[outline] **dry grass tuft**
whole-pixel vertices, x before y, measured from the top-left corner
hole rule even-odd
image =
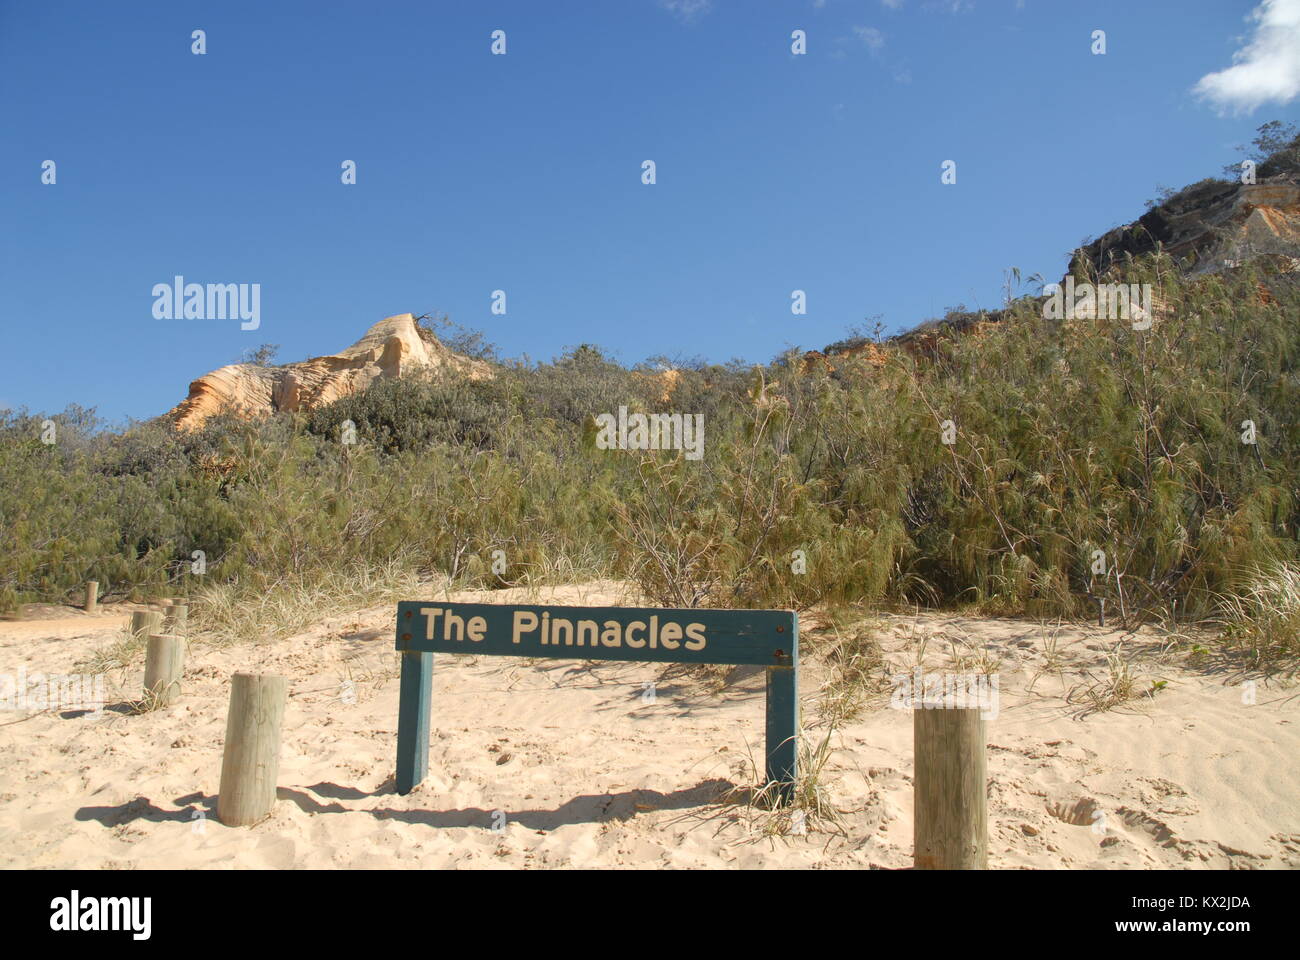
[[[1232,648],[1244,653],[1252,666],[1263,669],[1289,667],[1293,672],[1300,657],[1300,566],[1279,564],[1271,568],[1258,571],[1239,595],[1220,597],[1219,606],[1221,616],[1223,641]]]
[[[858,717],[866,706],[888,686],[886,663],[876,635],[879,624],[875,621],[860,622],[851,626],[842,626],[832,618],[829,632],[814,649],[830,668],[830,676],[822,686],[817,704],[818,724],[833,728]]]
[[[255,590],[244,587],[237,581],[209,585],[197,590],[192,600],[190,627],[194,639],[222,645],[235,643],[277,640],[304,630],[326,617],[372,606],[429,595],[430,587],[399,557],[384,563],[375,565],[356,563],[342,570],[330,570],[311,576],[282,577],[263,588]]]
[[[94,651],[90,655],[74,664],[73,672],[95,676],[130,667],[133,662],[145,652],[147,640],[144,634],[133,634],[128,628],[118,631],[117,638],[107,645]]]
[[[1101,678],[1094,677],[1091,671],[1082,671],[1086,678],[1068,691],[1065,698],[1067,703],[1084,705],[1084,715],[1109,711],[1141,696],[1152,697],[1167,686],[1166,680],[1154,680],[1139,671],[1132,657],[1125,655],[1121,645],[1117,644],[1115,648],[1106,654],[1107,674]]]
[[[721,799],[723,808],[733,814],[727,821],[743,820],[750,840],[781,837],[802,836],[816,832],[847,838],[848,830],[841,813],[831,803],[826,786],[826,766],[833,753],[832,740],[837,728],[830,726],[815,746],[801,736],[797,748],[798,773],[794,784],[783,789],[777,782],[766,782],[759,786],[737,786],[726,792]],[[759,782],[758,765],[750,751],[746,764],[747,778]]]

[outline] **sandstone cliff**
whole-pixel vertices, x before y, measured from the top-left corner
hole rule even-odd
[[[167,415],[179,430],[200,427],[208,418],[224,411],[249,418],[279,411],[311,410],[361,390],[378,378],[404,376],[419,370],[448,370],[477,380],[493,375],[488,364],[452,352],[426,331],[422,331],[410,313],[387,318],[373,325],[359,341],[337,354],[276,366],[237,364],[222,367],[192,382],[187,398]]]
[[[1098,269],[1104,269],[1112,263],[1153,251],[1157,244],[1191,272],[1206,272],[1222,269],[1259,256],[1272,255],[1300,263],[1300,182],[1295,175],[1282,174],[1249,186],[1218,180],[1202,181],[1183,190],[1132,223],[1110,231],[1080,251]],[[1070,264],[1073,273],[1080,259],[1077,254]]]
[[[1300,176],[1293,167],[1249,185],[1209,179],[1185,188],[1132,223],[1114,229],[1074,253],[1067,272],[1081,279],[1095,278],[1111,266],[1155,251],[1158,245],[1190,273],[1205,273],[1234,268],[1260,257],[1273,259],[1284,272],[1300,271]],[[921,354],[931,352],[939,337],[955,333],[974,336],[1005,318],[1004,310],[956,311],[940,319],[929,320],[885,342]],[[881,366],[885,354],[866,338],[858,337],[803,354],[804,368],[816,364],[833,371],[837,361],[863,355],[872,366]],[[1271,293],[1261,285],[1259,295],[1262,303],[1271,301]],[[1154,311],[1157,320],[1168,307],[1157,302]]]

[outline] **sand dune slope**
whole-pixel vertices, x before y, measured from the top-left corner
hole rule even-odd
[[[806,835],[766,838],[752,809],[717,802],[726,788],[753,782],[748,757],[762,749],[762,672],[738,668],[721,688],[661,666],[437,656],[430,777],[406,798],[393,792],[398,688],[389,605],[324,622],[304,634],[273,645],[219,648],[197,644],[191,652],[182,701],[150,715],[61,711],[0,713],[0,866],[11,868],[768,867],[905,867],[911,865],[911,715],[889,708],[887,692],[834,732],[824,780],[845,827],[843,836],[814,826]],[[893,670],[911,671],[925,637],[925,664],[933,670],[998,662],[1000,712],[989,723],[991,865],[1002,868],[1294,868],[1300,865],[1300,702],[1293,689],[1258,683],[1253,704],[1231,674],[1193,670],[1160,652],[1158,638],[1079,625],[1052,631],[1033,623],[926,616],[881,618],[879,634]],[[283,673],[290,681],[276,810],[253,828],[230,829],[214,819],[230,675],[239,669]],[[126,619],[120,614],[0,624],[0,670],[61,673],[111,641]],[[1115,710],[1089,714],[1081,689],[1104,676],[1116,643],[1149,687],[1162,679],[1164,688]],[[817,702],[827,668],[810,660],[800,679],[808,738],[822,738]],[[616,587],[597,584],[558,589],[542,602],[607,603]],[[138,694],[143,664],[109,674],[118,702]],[[802,624],[807,644],[817,623]]]

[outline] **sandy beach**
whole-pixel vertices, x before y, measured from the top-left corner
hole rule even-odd
[[[287,641],[240,646],[191,645],[181,700],[152,714],[132,715],[120,705],[139,696],[143,661],[107,673],[108,709],[0,712],[0,866],[8,868],[721,868],[906,868],[912,855],[912,723],[884,690],[833,731],[821,779],[839,825],[810,819],[805,833],[770,836],[771,814],[727,799],[728,791],[754,783],[753,760],[762,751],[763,675],[758,668],[736,668],[716,678],[658,665],[436,656],[430,775],[410,796],[394,791],[398,687],[391,604],[328,619]],[[1154,632],[924,614],[873,618],[889,673],[997,664],[998,713],[988,718],[989,854],[991,868],[1297,868],[1300,864],[1300,701],[1295,689],[1258,680],[1252,690],[1228,669],[1192,668]],[[250,828],[225,828],[215,817],[230,676],[239,670],[282,674],[289,680],[277,800],[272,817]],[[107,607],[97,616],[51,607],[38,619],[0,623],[0,672],[65,673],[119,637],[130,609]],[[517,596],[513,591],[453,595],[467,601],[603,604],[626,596],[619,584],[594,583]],[[1107,655],[1119,650],[1147,691],[1110,710],[1094,711],[1082,691],[1108,673]],[[806,740],[816,746],[827,734],[821,703],[831,670],[806,651],[799,680]],[[801,618],[803,649],[815,651],[819,620]]]

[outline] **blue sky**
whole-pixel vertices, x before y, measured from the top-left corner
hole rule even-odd
[[[1179,186],[1216,173],[1267,119],[1299,120],[1297,0],[820,0],[526,0],[522,2],[78,2],[0,0],[0,291],[4,324],[0,405],[52,411],[77,402],[113,420],[154,417],[184,398],[190,381],[266,341],[280,344],[282,362],[337,351],[388,314],[438,312],[483,331],[507,353],[547,360],[581,341],[602,344],[627,364],[658,354],[766,361],[789,345],[818,349],[876,313],[896,332],[954,305],[996,307],[1006,267],[1058,279],[1073,246],[1141,214],[1159,185]],[[261,284],[261,329],[243,332],[237,320],[155,320],[151,288],[180,274],[189,282]],[[807,316],[790,314],[794,289],[807,291]],[[806,30],[808,54],[791,54],[792,30]],[[489,312],[494,289],[507,291],[507,315]],[[506,31],[506,56],[490,54],[493,30]],[[357,184],[340,183],[342,161],[356,161]],[[957,161],[957,184],[941,184],[943,161]],[[1106,55],[1091,54],[1093,30],[1106,31]],[[57,162],[57,183],[41,184],[43,161]],[[191,53],[193,30],[206,31],[206,54]],[[645,159],[657,164],[655,185],[640,182]]]

